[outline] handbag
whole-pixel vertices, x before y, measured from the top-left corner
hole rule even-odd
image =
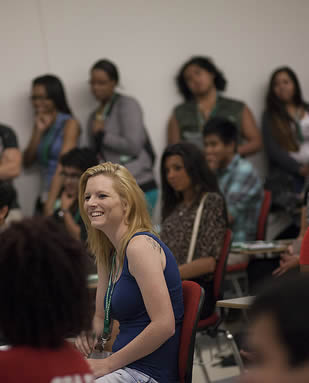
[[[186,263],[190,263],[192,261],[196,245],[197,236],[200,224],[201,217],[204,205],[206,199],[208,194],[206,192],[201,199],[199,206],[197,210],[194,222],[191,238],[188,252],[187,259]]]

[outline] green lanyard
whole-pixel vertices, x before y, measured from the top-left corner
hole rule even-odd
[[[41,155],[41,163],[43,166],[47,166],[48,164],[48,158],[49,152],[54,136],[54,132],[56,127],[55,123],[48,129],[47,133],[43,139]]]
[[[108,285],[106,295],[105,303],[104,307],[105,311],[104,322],[104,328],[103,332],[102,337],[103,346],[110,337],[111,329],[110,307],[111,305],[112,296],[114,289],[118,276],[120,268],[119,265],[117,271],[116,270],[116,252],[114,252],[112,262],[111,270],[110,272]]]
[[[96,114],[96,118],[99,119],[98,116],[100,116],[100,118],[103,122],[108,117],[115,102],[118,97],[118,94],[116,93],[114,93],[111,98],[109,102],[106,103],[103,109],[102,113],[99,112],[99,110]]]

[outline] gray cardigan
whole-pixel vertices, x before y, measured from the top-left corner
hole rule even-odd
[[[102,135],[100,144],[95,142],[96,138],[92,133],[92,123],[95,117],[96,110],[90,114],[87,128],[92,148],[96,149],[100,148],[100,154],[105,161],[110,161],[114,163],[118,163],[126,166],[136,179],[138,184],[143,188],[146,184],[154,183],[153,164],[150,156],[145,147],[147,136],[144,124],[142,110],[139,104],[134,98],[124,95],[118,95],[110,113],[104,122],[104,134]]]

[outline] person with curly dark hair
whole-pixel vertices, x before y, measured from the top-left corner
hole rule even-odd
[[[1,247],[0,258],[0,330],[6,342],[10,347],[4,351],[0,351],[0,381],[8,383],[27,382],[66,382],[74,377],[80,382],[87,383],[93,382],[92,374],[86,362],[77,350],[64,339],[69,336],[75,336],[91,327],[91,311],[85,267],[85,255],[80,243],[72,238],[64,231],[50,218],[40,218],[29,219],[13,224],[4,232],[0,236]]]
[[[202,148],[202,131],[203,127],[208,120],[213,117],[220,117],[229,119],[236,124],[238,131],[238,137],[239,141],[238,152],[240,155],[245,156],[255,153],[261,150],[262,142],[260,133],[258,129],[253,115],[249,108],[243,102],[228,98],[222,96],[220,92],[224,91],[227,83],[223,73],[219,70],[211,59],[203,56],[195,56],[182,65],[176,79],[179,92],[184,97],[184,102],[176,107],[173,112],[168,124],[168,144],[174,144],[181,140],[190,141]]]
[[[190,279],[198,282],[205,290],[205,301],[201,316],[205,318],[213,313],[215,303],[213,293],[213,274],[219,254],[223,244],[224,235],[228,224],[224,198],[220,191],[215,174],[208,167],[202,152],[194,144],[187,142],[183,142],[167,147],[162,155],[161,166],[162,206],[162,221],[160,236],[171,250],[176,258],[182,280]],[[200,206],[202,206],[202,212],[196,240],[195,250],[191,260],[188,256],[195,220]]]

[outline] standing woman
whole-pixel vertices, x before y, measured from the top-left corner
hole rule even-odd
[[[226,80],[223,74],[209,58],[201,56],[193,57],[182,66],[177,76],[176,80],[179,92],[184,97],[184,102],[176,107],[173,112],[168,124],[168,144],[173,144],[183,140],[192,142],[202,148],[203,139],[202,134],[203,127],[208,120],[213,117],[219,117],[226,118],[235,123],[238,129],[239,139],[238,153],[242,156],[253,154],[261,150],[262,143],[260,133],[256,125],[254,117],[247,105],[240,101],[224,97],[220,94],[226,89]]]
[[[82,336],[77,340],[77,346],[86,357],[92,351],[95,339],[103,334],[103,339],[108,339],[112,330],[112,318],[120,322],[120,331],[113,345],[113,354],[104,360],[88,359],[96,377],[102,377],[97,382],[147,382],[174,383],[178,382],[178,354],[181,325],[184,312],[181,281],[175,258],[165,244],[159,240],[153,231],[144,196],[130,172],[123,166],[106,162],[89,169],[81,176],[79,195],[80,211],[88,232],[88,242],[92,253],[96,255],[99,279],[97,288],[95,316],[93,322],[94,337],[90,334]]]
[[[35,121],[31,137],[27,147],[24,153],[24,167],[30,167],[35,161],[39,162],[41,169],[41,188],[39,197],[36,206],[36,212],[43,212],[48,215],[52,215],[53,205],[60,191],[62,185],[61,168],[58,161],[61,155],[76,147],[80,133],[80,128],[77,120],[73,118],[71,110],[68,104],[63,86],[59,78],[53,75],[44,75],[34,79],[32,83],[32,95],[31,97],[35,115]]]
[[[305,178],[309,175],[309,157],[306,163],[306,140],[309,136],[309,107],[303,98],[301,88],[297,76],[291,68],[287,67],[282,67],[275,70],[271,76],[266,99],[266,109],[263,116],[263,122],[262,126],[265,146],[269,161],[269,175],[265,186],[273,192],[273,207],[277,207],[288,212],[290,216],[294,215],[300,200],[299,195],[303,190]],[[298,235],[296,226],[293,234],[292,231],[290,235]]]
[[[215,303],[213,295],[213,274],[215,270],[216,262],[222,247],[227,224],[227,216],[224,199],[219,190],[216,177],[208,167],[201,151],[191,143],[184,142],[167,147],[162,155],[161,166],[162,200],[162,223],[160,235],[162,239],[172,251],[179,266],[180,275],[183,280],[189,279],[198,282],[205,290],[205,302],[201,315],[202,319],[213,313]],[[199,206],[203,207],[197,234],[194,252],[191,257],[188,257],[194,224]]]
[[[91,91],[99,104],[93,113],[91,113],[88,124],[88,130],[92,147],[95,149],[101,161],[109,161],[121,164],[128,168],[145,194],[150,215],[155,207],[158,196],[158,192],[153,170],[155,155],[144,124],[142,109],[138,102],[133,98],[116,92],[116,88],[119,82],[119,74],[116,65],[110,61],[104,59],[95,63],[91,69],[90,76]]]

